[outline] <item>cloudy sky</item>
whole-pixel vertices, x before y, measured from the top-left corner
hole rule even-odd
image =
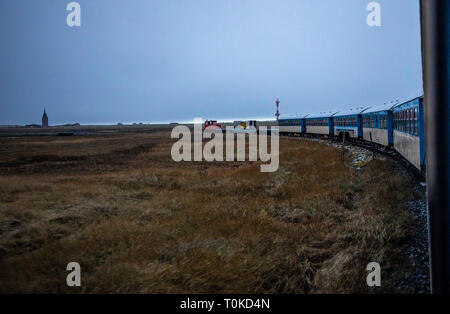
[[[419,10],[419,0],[379,0],[381,7],[381,27],[369,27],[366,22],[368,0],[131,0],[78,0],[81,7],[81,27],[69,27],[66,22],[68,0],[0,0],[0,124],[18,124],[39,123],[44,106],[49,114],[50,124],[70,123],[165,122],[191,120],[195,117],[215,119],[273,118],[276,98],[281,98],[280,110],[283,115],[345,109],[366,105],[375,105],[396,99],[411,98],[422,94]]]

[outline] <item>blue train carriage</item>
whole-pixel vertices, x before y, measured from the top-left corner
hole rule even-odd
[[[279,134],[282,135],[291,135],[291,136],[302,133],[302,128],[301,124],[302,118],[305,115],[301,115],[297,117],[291,117],[283,118],[279,119],[278,123],[279,127]]]
[[[393,108],[396,104],[391,103],[378,106],[371,107],[365,110],[362,114],[362,127],[363,139],[366,141],[377,144],[387,147],[393,147],[394,143],[393,130]]]
[[[362,112],[368,108],[360,107],[358,108],[352,109],[345,111],[336,113],[334,117],[334,135],[341,136],[345,135],[345,137],[357,138],[361,139],[363,138],[362,119]]]
[[[305,132],[309,134],[316,134],[321,135],[334,136],[334,126],[333,117],[337,112],[330,112],[328,113],[323,113],[310,115],[304,118],[305,128]]]
[[[421,96],[393,107],[393,137],[395,150],[399,153],[413,165],[418,169],[424,171],[425,169],[425,135],[424,112],[423,96]]]

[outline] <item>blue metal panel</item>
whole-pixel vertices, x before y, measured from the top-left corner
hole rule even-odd
[[[388,146],[393,146],[394,142],[393,135],[393,112],[394,111],[391,110],[387,111],[387,122],[388,140]]]
[[[363,133],[362,120],[362,116],[360,113],[357,117],[357,125],[358,133],[358,137],[361,138],[363,137]]]
[[[333,136],[334,134],[334,122],[333,117],[329,117],[328,121],[329,127],[329,134]]]
[[[306,133],[306,119],[301,119],[301,131],[302,133]]]

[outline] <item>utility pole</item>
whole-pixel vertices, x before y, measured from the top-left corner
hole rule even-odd
[[[421,12],[422,56],[424,88],[424,98],[426,133],[426,161],[427,183],[428,215],[430,250],[431,282],[432,293],[450,293],[450,70],[450,1],[444,0],[420,0]]]

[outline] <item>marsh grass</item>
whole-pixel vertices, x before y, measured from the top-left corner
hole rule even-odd
[[[168,131],[148,134],[127,134],[92,137],[2,139],[0,161],[0,292],[171,293],[338,293],[405,292],[396,289],[396,280],[411,270],[403,245],[411,236],[410,225],[412,221],[405,204],[416,197],[412,191],[413,179],[400,174],[397,163],[387,160],[374,160],[361,171],[354,170],[348,161],[342,163],[340,151],[328,145],[297,139],[280,139],[280,169],[274,173],[261,173],[258,162],[232,162],[228,163],[186,162],[176,163],[170,159],[171,140]],[[382,287],[375,289],[366,287],[366,265],[374,260],[382,265]],[[82,271],[82,288],[66,287],[66,264],[72,261],[80,263]]]

